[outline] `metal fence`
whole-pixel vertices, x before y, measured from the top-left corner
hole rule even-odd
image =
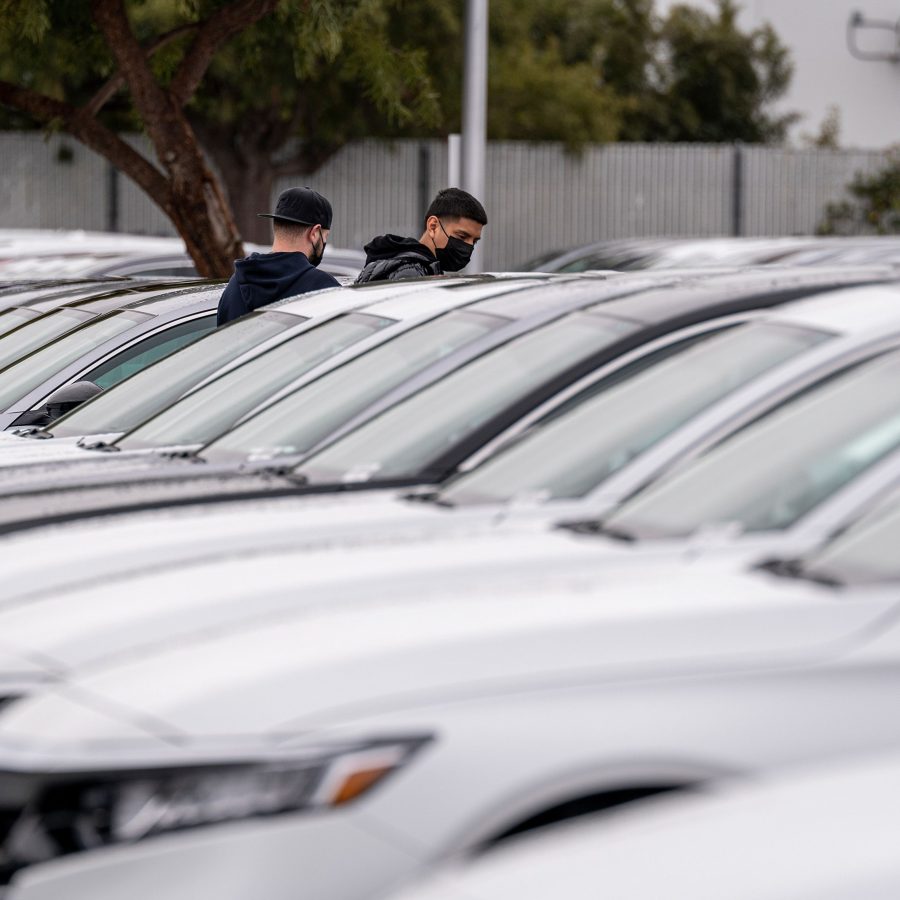
[[[884,152],[795,149],[727,145],[619,144],[590,147],[572,154],[559,144],[496,142],[488,147],[486,207],[490,220],[484,242],[486,269],[509,268],[543,251],[607,239],[650,236],[785,235],[814,233],[828,203],[844,198],[846,185],[856,172],[873,172],[886,163]],[[79,228],[153,234],[173,234],[169,221],[142,192],[90,151],[64,135],[0,132],[0,227]],[[334,245],[360,247],[376,233],[420,234],[424,209],[436,190],[446,185],[447,149],[443,141],[366,141],[347,145],[317,172],[277,184],[276,191],[289,184],[311,184],[331,199],[335,209]],[[146,150],[145,139],[134,137],[132,142]]]

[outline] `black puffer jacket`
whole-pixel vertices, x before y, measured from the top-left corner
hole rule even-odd
[[[366,263],[356,280],[357,284],[374,281],[407,279],[425,276],[443,274],[440,264],[429,248],[414,239],[388,234],[374,238],[365,248],[367,256]]]

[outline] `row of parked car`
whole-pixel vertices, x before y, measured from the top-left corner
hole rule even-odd
[[[188,281],[12,282],[0,288],[0,836],[0,894],[7,900],[248,900],[488,900],[572,897],[842,900],[896,895],[900,880],[891,838],[900,731],[896,700],[900,686],[900,273],[891,263],[849,263],[498,274],[343,287],[281,302],[214,330],[220,285]]]

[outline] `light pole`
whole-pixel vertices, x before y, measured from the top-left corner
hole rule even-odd
[[[466,32],[462,114],[462,188],[484,203],[486,143],[488,30],[488,0],[467,0],[465,27]],[[482,254],[477,248],[467,271],[478,272],[482,269]]]

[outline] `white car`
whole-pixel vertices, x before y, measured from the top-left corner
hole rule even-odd
[[[443,315],[536,283],[539,278],[451,281],[425,285],[410,282],[373,285],[362,290],[327,289],[270,305],[211,333],[180,352],[140,372],[39,431],[36,441],[0,432],[0,469],[12,466],[43,466],[33,471],[39,482],[49,477],[48,463],[78,461],[87,466],[121,464],[137,456],[144,464],[159,460],[151,451],[130,451],[102,454],[88,452],[84,446],[110,447],[121,435],[175,404],[186,393],[238,369],[214,404],[207,396],[207,408],[223,407],[218,416],[227,424],[287,382],[334,359],[357,353]]]
[[[6,830],[1,853],[13,900],[137,898],[295,898],[299,893],[324,900],[369,898],[460,853],[470,853],[534,825],[668,788],[895,746],[900,738],[896,699],[900,683],[900,602],[896,593],[900,507],[892,506],[849,530],[822,553],[775,576],[767,570],[741,574],[701,566],[655,571],[605,588],[583,572],[561,580],[525,569],[519,584],[445,577],[430,584],[391,576],[389,560],[342,594],[293,593],[290,610],[253,626],[224,624],[202,637],[127,658],[8,706],[0,716],[0,773]],[[222,567],[221,590],[235,590],[235,570]],[[187,579],[181,588],[188,597],[197,582]]]
[[[790,768],[777,777],[708,786],[699,797],[683,794],[647,801],[618,815],[569,824],[527,836],[488,855],[458,864],[427,881],[390,895],[389,900],[545,900],[550,897],[584,900],[608,897],[618,900],[658,900],[663,897],[719,900],[893,900],[900,895],[900,862],[895,848],[900,819],[900,760],[896,752],[823,766]]]
[[[176,277],[197,278],[197,272],[181,238],[72,230],[0,230],[0,279],[5,281],[72,277],[116,276],[167,278]],[[329,247],[327,246],[321,269],[337,277],[355,278],[365,263],[365,254],[357,250]],[[245,252],[271,252],[269,247],[249,243],[244,245]]]

